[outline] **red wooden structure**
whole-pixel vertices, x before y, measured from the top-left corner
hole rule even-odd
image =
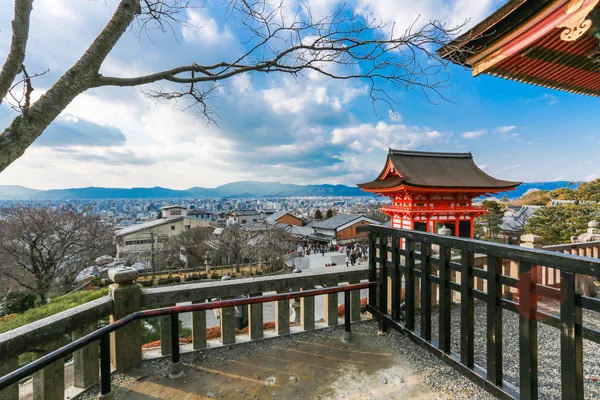
[[[482,195],[496,194],[503,191],[512,190],[521,183],[499,180],[490,176],[477,167],[473,160],[471,153],[443,153],[408,151],[390,149],[385,167],[375,181],[357,185],[363,190],[392,198],[392,204],[382,206],[381,211],[390,216],[393,227],[436,233],[443,226],[449,228],[454,236],[473,238],[474,230],[473,224],[475,218],[487,213],[486,207],[472,205],[472,199]]]
[[[481,74],[487,74],[521,82],[592,96],[600,96],[600,0],[510,0],[490,16],[460,37],[437,51],[443,58],[471,69],[474,76]]]

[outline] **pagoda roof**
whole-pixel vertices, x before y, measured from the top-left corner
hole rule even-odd
[[[600,70],[597,65],[600,60],[600,2],[596,0],[510,0],[483,21],[450,43],[438,50],[438,54],[443,58],[471,69],[475,77],[481,73],[564,91],[600,97]]]
[[[475,164],[471,153],[453,153],[412,151],[389,149],[386,166],[377,179],[371,182],[356,185],[364,190],[374,192],[404,186],[422,188],[444,188],[467,189],[477,189],[483,192],[495,192],[513,189],[522,183],[496,179],[483,171]]]

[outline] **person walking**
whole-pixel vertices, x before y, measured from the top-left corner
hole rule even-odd
[[[346,266],[349,267],[350,258],[347,256],[346,259]]]

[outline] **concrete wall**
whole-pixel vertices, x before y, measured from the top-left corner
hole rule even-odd
[[[303,226],[303,221],[298,218],[293,216],[294,215],[286,214],[285,215],[278,219],[277,222],[284,224],[299,226]]]
[[[368,236],[368,232],[358,233],[356,231],[357,226],[369,225],[370,223],[366,221],[361,221],[353,225],[338,232],[336,236],[339,243],[344,243]]]
[[[129,256],[134,258],[138,254],[150,253],[153,248],[153,243],[147,243],[126,245],[127,241],[144,240],[154,240],[154,251],[161,250],[168,238],[179,235],[186,231],[185,226],[189,225],[190,229],[201,227],[209,227],[208,221],[199,220],[188,218],[178,220],[135,232],[127,235],[120,236],[117,245],[117,257],[121,258]]]

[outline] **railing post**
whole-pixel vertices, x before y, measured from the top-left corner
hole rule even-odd
[[[287,299],[276,301],[276,332],[278,336],[286,335],[290,333],[290,313],[289,300]]]
[[[99,356],[97,343],[92,343],[77,351],[73,355],[73,385],[78,388],[86,388],[95,383],[98,382],[99,374],[99,364],[98,362]],[[95,324],[75,330],[72,335],[73,340],[76,340],[96,330],[97,326]]]
[[[470,251],[464,250],[461,253],[461,335],[460,362],[470,368],[474,367],[474,298],[471,293],[474,283],[473,271],[474,261],[474,253]]]
[[[487,357],[487,379],[496,385],[502,384],[502,311],[500,303],[501,293],[500,273],[502,266],[502,259],[492,256],[488,256],[487,259]]]
[[[110,291],[113,301],[113,313],[110,317],[110,323],[140,310],[141,298],[141,287],[133,281],[140,275],[135,269],[128,267],[124,267],[115,269],[109,271],[109,278],[115,283],[110,286]],[[140,320],[136,320],[117,330],[111,334],[111,342],[110,347],[112,364],[116,371],[124,370],[135,366],[141,362],[142,354],[142,333]]]
[[[347,344],[352,342],[351,321],[351,309],[350,311],[351,304],[350,291],[344,291],[344,330],[342,342]]]
[[[446,353],[450,353],[451,347],[451,291],[449,285],[449,281],[451,254],[451,249],[445,246],[440,246],[439,255],[440,255],[439,276],[439,346],[440,350]]]
[[[361,300],[360,290],[354,290],[350,292],[350,303],[351,321],[354,322],[361,321],[360,299]],[[359,283],[359,281],[349,282],[353,284]]]
[[[391,300],[392,314],[392,318],[397,321],[401,320],[402,314],[400,307],[401,305],[402,272],[400,265],[400,257],[399,253],[400,245],[400,238],[398,237],[392,236],[392,246],[391,250],[392,254],[392,272],[391,276],[392,280]]]
[[[388,255],[387,248],[387,236],[379,235],[379,275],[378,282],[379,302],[378,306],[380,313],[384,315],[388,313],[388,279],[387,256]],[[388,330],[388,325],[383,317],[379,317],[379,334],[383,334]]]
[[[413,240],[406,239],[405,246],[406,251],[405,264],[405,269],[404,273],[405,277],[405,327],[410,330],[414,330],[415,290],[414,267],[415,263],[414,254],[415,246]]]
[[[18,356],[17,356],[6,359],[3,359],[0,363],[0,376],[3,376],[15,370],[19,367],[18,362]],[[0,391],[0,400],[19,400],[19,387],[18,383],[16,383],[5,389]]]
[[[304,297],[300,299],[300,325],[304,331],[311,330],[315,328],[315,299],[313,295],[309,297]],[[309,290],[307,289],[301,289],[304,290]]]
[[[103,334],[100,339],[100,377],[101,399],[112,399],[111,388],[111,337],[107,334]]]
[[[173,379],[183,376],[183,366],[180,361],[179,329],[179,321],[177,313],[173,312],[170,316],[171,340],[171,361],[169,373],[169,377]]]
[[[520,352],[519,356],[520,386],[520,397],[524,400],[536,400],[538,397],[538,360],[537,355],[538,339],[536,315],[537,304],[537,300],[535,292],[536,284],[536,275],[532,271],[531,264],[524,262],[519,262],[519,279],[518,283],[519,297],[519,344]]]
[[[421,330],[420,334],[423,339],[427,341],[431,341],[431,285],[429,276],[430,270],[431,244],[423,242],[421,244],[421,263],[420,267],[421,271],[420,277],[421,291],[421,305],[420,309],[421,321]]]
[[[206,336],[206,311],[203,310],[201,311],[192,312],[192,344],[193,350],[201,349],[206,347],[207,343]],[[205,300],[192,302],[195,303],[201,303],[205,302]]]
[[[249,328],[249,336],[250,340],[257,340],[263,338],[263,303],[258,303],[256,304],[251,304],[248,306],[249,318],[248,326]],[[262,296],[262,293],[258,293],[256,294],[251,294],[250,297]]]
[[[324,318],[326,326],[336,326],[339,324],[338,307],[338,293],[331,293],[324,295]]]
[[[582,308],[576,304],[576,291],[575,274],[570,272],[561,271],[561,307],[560,311],[561,321],[561,380],[562,398],[578,400],[584,398],[583,385],[583,359],[582,326]]]
[[[33,376],[33,400],[63,400],[65,388],[64,379],[64,359],[59,359],[53,363],[34,373]],[[43,349],[49,351],[54,350],[54,347],[46,347]]]
[[[221,310],[221,316],[220,320],[221,330],[221,340],[222,344],[231,344],[235,343],[236,339],[235,328],[235,307],[222,307]],[[229,298],[221,298],[221,300],[226,300]]]
[[[171,315],[165,315],[160,317],[159,316],[160,324],[161,350],[161,355],[165,356],[172,354],[172,320]],[[171,304],[163,306],[166,307],[175,306],[175,304]]]
[[[369,233],[369,267],[368,278],[370,282],[375,282],[377,279],[377,268],[375,256],[376,256],[376,235],[373,233]],[[371,286],[368,290],[368,301],[370,306],[375,308],[377,305],[377,289],[375,286]]]

